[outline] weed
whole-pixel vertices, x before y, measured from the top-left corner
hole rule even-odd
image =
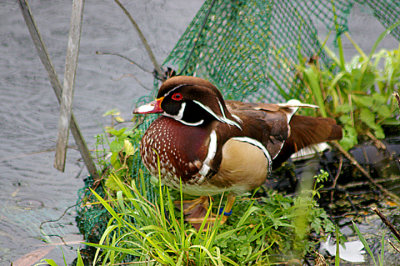
[[[310,62],[300,58],[301,63],[297,66],[298,86],[306,88],[309,93],[305,96],[304,100],[318,105],[320,115],[335,118],[343,127],[344,134],[340,144],[347,150],[353,147],[364,136],[373,134],[378,139],[383,139],[385,135],[382,126],[387,125],[396,126],[400,125],[398,108],[392,95],[400,86],[400,47],[394,51],[381,50],[375,54],[376,47],[383,38],[392,29],[400,24],[399,21],[382,33],[375,43],[370,54],[366,55],[347,33],[345,34],[359,53],[349,62],[344,62],[343,49],[339,44],[339,57],[325,45],[324,48],[334,64],[329,68],[323,68],[317,59]],[[338,36],[338,43],[341,44],[341,38]]]

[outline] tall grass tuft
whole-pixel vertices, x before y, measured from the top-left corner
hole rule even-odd
[[[130,184],[124,183],[116,175],[110,174],[113,183],[117,185],[119,190],[113,195],[109,194],[107,201],[92,190],[98,201],[108,210],[112,217],[99,243],[86,243],[87,245],[98,248],[94,260],[95,265],[105,265],[124,262],[149,264],[188,265],[236,265],[257,263],[267,265],[293,260],[293,248],[297,245],[294,236],[296,228],[293,222],[298,214],[298,206],[294,203],[295,199],[277,193],[269,192],[267,196],[255,197],[245,197],[237,201],[234,207],[234,214],[228,220],[227,224],[222,225],[218,222],[211,226],[203,222],[199,231],[195,230],[191,225],[184,222],[183,213],[176,210],[174,204],[175,199],[183,200],[182,192],[170,192],[168,188],[158,184],[158,191],[159,195],[157,203],[152,203],[143,195],[147,195],[143,175],[139,175],[138,180],[132,180]],[[323,235],[325,231],[333,231],[333,226],[327,216],[315,203],[310,201],[309,212],[303,225],[307,227],[307,232],[311,230]],[[216,212],[225,200],[223,195],[219,200],[211,201],[206,217],[210,217],[212,212]],[[313,249],[315,242],[309,240],[306,235],[303,240],[301,256]]]

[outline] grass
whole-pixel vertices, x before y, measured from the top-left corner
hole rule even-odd
[[[318,58],[309,63],[299,55],[299,63],[297,67],[298,87],[308,89],[303,101],[319,105],[319,115],[335,118],[343,128],[343,137],[340,141],[341,146],[347,150],[358,144],[359,140],[365,138],[383,139],[385,136],[382,125],[396,126],[400,125],[398,118],[400,114],[396,101],[393,96],[394,92],[399,89],[400,81],[400,47],[391,51],[383,50],[376,52],[377,46],[390,31],[400,25],[400,21],[385,30],[375,42],[370,53],[366,55],[348,33],[344,34],[353,45],[359,54],[347,63],[344,59],[341,37],[337,37],[338,49],[338,55],[324,44],[325,50],[333,64],[327,67],[321,66]]]
[[[318,236],[324,236],[326,232],[334,232],[334,226],[324,211],[319,208],[313,197],[317,195],[317,187],[296,198],[289,197],[273,192],[262,193],[260,192],[240,198],[235,205],[233,214],[223,226],[218,223],[208,228],[204,222],[198,231],[184,221],[183,213],[175,209],[174,201],[183,199],[182,193],[171,191],[166,187],[158,185],[158,202],[152,202],[148,197],[146,183],[142,174],[128,183],[115,174],[111,173],[109,178],[117,190],[113,193],[109,191],[105,199],[92,190],[99,204],[103,205],[111,215],[106,229],[98,243],[85,243],[89,246],[98,248],[94,260],[95,265],[104,265],[127,262],[134,263],[181,265],[228,265],[255,264],[270,265],[294,260],[300,262],[308,252],[312,251],[318,240],[310,240],[309,235],[311,231]],[[219,209],[226,199],[223,195],[210,204],[207,216]]]

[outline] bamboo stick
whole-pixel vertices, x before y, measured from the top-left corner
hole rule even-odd
[[[61,102],[62,87],[49,56],[45,45],[39,32],[36,24],[34,20],[27,0],[19,0],[19,4],[21,9],[22,14],[26,23],[32,39],[36,48],[41,61],[47,71],[49,76],[50,82],[55,93],[58,101]],[[71,123],[70,125],[72,134],[78,147],[85,164],[90,175],[92,175],[94,179],[99,179],[96,168],[81,132],[74,116],[73,112],[71,112]]]
[[[56,149],[54,167],[60,171],[64,172],[69,132],[71,117],[71,113],[73,98],[75,83],[76,71],[78,60],[83,16],[84,4],[84,0],[73,0],[70,27],[66,57],[64,80],[60,108],[60,114],[58,124],[58,133],[56,145]]]

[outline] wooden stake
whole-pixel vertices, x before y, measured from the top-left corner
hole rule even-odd
[[[73,0],[69,36],[67,49],[63,88],[60,106],[60,114],[58,124],[58,134],[57,138],[55,159],[54,163],[54,167],[60,171],[64,172],[69,133],[69,129],[71,117],[71,113],[75,81],[76,71],[78,60],[83,14],[84,4],[84,0]]]
[[[61,102],[62,87],[54,68],[50,59],[45,45],[43,41],[37,26],[33,18],[32,13],[28,4],[27,0],[19,0],[21,11],[33,41],[36,48],[41,61],[49,75],[50,82],[55,93],[58,101]],[[71,123],[70,125],[72,134],[78,147],[87,169],[91,176],[95,179],[99,178],[96,168],[86,144],[84,139],[81,133],[75,118],[73,112],[71,112]]]

